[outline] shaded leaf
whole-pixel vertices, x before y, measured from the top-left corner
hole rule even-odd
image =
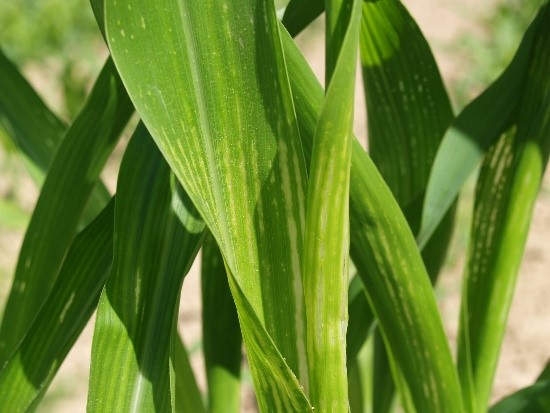
[[[288,32],[292,37],[296,36],[320,15],[325,11],[325,1],[300,0],[291,0],[286,7],[282,20],[282,22]]]
[[[305,211],[306,172],[278,32],[278,26],[272,2],[259,2],[251,0],[232,0],[222,4],[192,0],[175,4],[166,0],[154,3],[140,0],[107,2],[105,9],[107,37],[114,59],[137,109],[169,164],[193,201],[220,247],[223,257],[253,309],[293,371],[307,388],[307,365],[303,340],[305,324],[300,270]],[[243,331],[253,327],[241,324]]]
[[[133,110],[112,63],[108,61],[105,65],[84,108],[68,131],[52,163],[26,233],[18,260],[14,281],[6,306],[0,332],[0,361],[7,359],[28,328],[56,279],[61,262],[68,246],[76,231],[79,220],[93,189],[97,184],[101,170],[118,139]]]
[[[521,99],[528,64],[532,51],[534,33],[542,22],[540,13],[526,32],[514,58],[498,79],[479,96],[466,106],[446,132],[441,145],[437,152],[429,180],[422,213],[421,226],[417,239],[421,247],[425,244],[457,196],[465,181],[479,163],[489,146],[495,142],[497,138],[513,124]]]
[[[211,235],[207,235],[203,244],[202,251],[201,277],[202,283],[202,298],[203,348],[208,387],[208,411],[213,413],[220,412],[240,412],[240,389],[242,354],[241,356],[242,338],[236,309],[230,290],[222,256],[216,243]]]
[[[32,410],[41,399],[66,356],[87,323],[97,305],[99,296],[111,267],[112,257],[113,223],[114,201],[111,201],[101,214],[84,230],[76,236],[69,249],[51,293],[46,298],[44,304],[24,338],[0,372],[0,410],[7,412],[21,412]]]
[[[176,329],[179,294],[184,275],[188,272],[200,246],[204,226],[186,195],[171,178],[170,170],[144,126],[140,123],[125,153],[119,173],[115,217],[114,260],[111,274],[106,284],[99,303],[93,342],[88,407],[88,411],[168,411],[173,409],[170,391],[169,362],[173,335]],[[105,374],[104,368],[107,364],[117,374]]]
[[[550,412],[550,380],[545,380],[532,385],[508,396],[489,409],[489,413],[546,413]]]

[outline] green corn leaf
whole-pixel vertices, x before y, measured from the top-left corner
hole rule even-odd
[[[544,380],[546,381],[541,381],[508,396],[489,409],[489,413],[546,413],[550,412],[550,380]]]
[[[306,333],[309,372],[310,394],[312,405],[321,411],[345,411],[349,409],[348,404],[346,362],[346,342],[347,310],[349,251],[349,174],[351,155],[355,74],[361,11],[361,1],[351,1],[329,7],[327,17],[344,9],[349,14],[347,22],[343,17],[340,22],[343,28],[335,25],[333,37],[326,36],[335,55],[334,70],[316,128],[310,170],[310,178],[308,191],[303,269],[304,291],[307,324]]]
[[[88,321],[98,302],[100,293],[111,267],[112,257],[113,223],[114,202],[111,202],[97,218],[75,238],[68,251],[57,279],[40,312],[22,341],[0,372],[0,411],[11,412],[25,412],[33,409],[42,397],[67,354]]]
[[[199,389],[190,363],[187,351],[179,334],[174,329],[173,350],[173,360],[175,379],[175,384],[173,392],[175,393],[175,412],[180,413],[185,413],[189,412],[198,413],[206,413]]]
[[[240,384],[242,355],[241,357],[242,338],[236,310],[229,286],[222,256],[216,243],[212,236],[208,235],[203,242],[201,271],[202,289],[203,348],[208,388],[208,411],[213,413],[232,412],[240,412]]]
[[[365,403],[363,391],[363,381],[361,376],[360,371],[359,361],[355,357],[348,366],[348,389],[350,409],[350,413],[366,413],[369,411],[362,408]]]
[[[286,29],[293,38],[297,35],[315,19],[325,11],[325,4],[324,0],[320,1],[304,0],[291,0],[286,7],[282,20],[282,22]]]
[[[548,362],[534,384],[528,387],[522,389],[504,398],[489,409],[489,413],[546,413],[550,412],[550,362]]]
[[[105,10],[107,37],[114,59],[135,105],[163,154],[197,207],[221,249],[224,259],[252,307],[292,370],[307,389],[307,364],[303,339],[305,328],[302,285],[300,272],[305,213],[306,170],[281,48],[275,11],[271,2],[246,0],[232,0],[223,4],[193,0],[174,4],[166,0],[154,3],[140,0],[107,2]]]
[[[537,378],[537,382],[538,381],[550,380],[550,361],[548,361],[543,369]]]
[[[363,2],[363,14],[361,32],[361,55],[368,119],[369,150],[373,160],[401,207],[414,235],[419,230],[422,202],[435,154],[443,136],[453,117],[450,102],[430,47],[416,23],[401,2],[394,0],[383,0],[375,2]],[[373,368],[374,374],[372,398],[374,411],[381,413],[387,412],[391,406],[394,390],[390,372],[390,365],[377,330],[375,336]],[[446,253],[454,220],[453,208],[422,252],[432,282],[435,282]]]
[[[8,137],[12,139],[24,156],[27,166],[34,165],[37,169],[43,173],[48,169],[54,154],[64,136],[66,127],[45,104],[30,85],[19,72],[15,65],[0,51],[0,105],[0,124],[7,132]],[[38,173],[33,173],[33,177],[41,183],[43,177]]]
[[[527,73],[527,67],[532,51],[534,34],[541,22],[540,13],[526,32],[514,58],[498,79],[473,101],[465,107],[447,131],[437,152],[428,184],[422,213],[421,226],[417,239],[421,247],[425,244],[457,196],[465,181],[479,163],[489,146],[505,131],[513,124],[513,120],[517,113]]]
[[[92,358],[88,404],[88,411],[166,411],[172,409],[169,367],[171,344],[176,325],[181,284],[199,248],[204,226],[186,195],[173,181],[168,167],[144,126],[139,125],[126,151],[120,168],[115,213],[114,257],[112,271],[100,299],[92,348]],[[104,374],[105,365],[118,374]]]
[[[550,65],[550,8],[546,5],[540,10],[541,21],[533,41],[533,55],[529,65],[527,80],[516,125],[490,148],[483,163],[477,185],[470,246],[468,254],[467,272],[464,285],[459,334],[458,365],[467,402],[471,411],[480,412],[485,411],[489,398],[507,318],[526,241],[535,202],[550,152]]]
[[[301,385],[278,350],[260,321],[251,305],[226,265],[229,283],[238,311],[239,320],[242,327],[243,338],[246,346],[251,372],[258,382],[256,392],[262,395],[256,398],[261,412],[315,412],[305,395]]]
[[[393,197],[370,160],[362,150],[358,143],[354,143],[350,192],[352,228],[352,251],[355,243],[357,260],[369,275],[365,277],[374,306],[385,327],[385,337],[398,356],[399,365],[403,367],[403,375],[415,390],[416,402],[420,410],[439,411],[445,406],[459,411],[461,404],[456,376],[431,287],[413,238]],[[161,116],[158,120],[159,130],[153,133],[158,142],[165,139],[161,125],[166,134],[181,127],[176,121],[181,111],[174,117],[162,116],[167,111],[163,104],[174,105],[178,102],[193,102],[194,93],[188,93],[181,99],[169,98],[154,93],[164,89],[163,82],[170,83],[165,87],[171,91],[184,91],[183,87],[175,87],[170,74],[186,72],[180,68],[174,69],[161,68],[153,80],[146,81],[150,67],[136,67],[135,62],[143,59],[126,57],[124,45],[129,45],[128,50],[137,50],[144,59],[181,65],[186,59],[172,59],[161,54],[164,47],[178,52],[183,48],[186,53],[186,47],[172,39],[167,28],[182,31],[181,27],[190,28],[188,24],[172,28],[169,20],[147,25],[150,14],[132,4],[131,31],[117,26],[116,14],[110,12],[108,3],[107,21],[112,23],[113,32],[108,36],[113,53],[120,53],[120,61],[115,58],[127,85],[131,89],[131,83],[156,84],[159,89],[151,90],[151,96],[147,99],[147,90],[142,89],[142,97],[136,89],[131,94],[145,121],[156,122],[151,112],[154,102]],[[303,144],[311,149],[312,139],[322,100],[323,93],[297,50],[293,50],[289,37],[281,32],[294,95],[300,124],[300,131],[309,131],[310,136],[304,137]],[[150,44],[155,37],[150,31],[162,28],[163,46],[137,47],[133,41],[143,28],[142,16],[144,21]],[[208,65],[195,54],[196,59],[191,60],[196,68],[207,70],[206,66],[212,68],[212,73],[220,73],[215,64],[221,60],[224,69],[228,69],[229,56],[224,59],[209,55]],[[171,147],[159,145],[173,167],[187,159],[185,153],[171,154],[175,143]],[[200,20],[195,27],[212,27],[215,32],[224,25],[215,23],[218,16],[212,11],[208,26]],[[223,113],[228,119],[213,130],[224,131],[239,117]],[[216,78],[209,70],[200,77],[188,76],[189,81],[199,82]],[[204,217],[207,206],[212,209],[218,204],[197,200],[196,204]],[[257,84],[256,80],[241,87],[236,82],[231,89],[233,94],[251,88],[250,83]],[[241,73],[252,73],[263,78],[253,69],[249,70],[224,71],[226,79],[228,73],[237,77]],[[236,22],[246,14],[247,7],[240,7],[238,12],[234,12]],[[208,96],[200,95],[202,102],[214,96],[212,87],[218,83],[211,83]],[[250,229],[254,225],[243,225],[247,230],[239,240],[250,239]],[[243,214],[249,209],[233,207],[230,211],[240,211],[239,220],[243,221]],[[234,144],[236,136],[240,136],[243,132],[239,127],[228,141]],[[192,11],[211,12],[210,8],[202,5]],[[212,37],[208,43],[210,51],[218,43]],[[226,53],[233,52],[233,42],[221,52]],[[225,217],[226,210],[221,208],[224,223],[232,221]],[[192,51],[197,52],[200,42],[194,41]],[[236,32],[240,34],[248,24],[241,24]],[[207,222],[216,236],[215,228],[210,218]],[[289,326],[295,323],[285,322],[285,332],[289,334]],[[220,115],[213,115],[213,119],[205,119],[202,127]],[[242,195],[236,186],[232,189],[238,196]],[[194,158],[207,161],[209,157],[199,156]],[[164,9],[156,4],[155,13]],[[272,87],[273,78],[264,83]],[[423,383],[429,383],[425,395]],[[219,245],[225,244],[216,235]],[[189,16],[185,7],[183,17]],[[295,363],[289,363],[295,372]],[[257,294],[255,304],[262,295]],[[195,192],[188,189],[192,198]],[[225,46],[223,36],[219,41]],[[426,351],[415,351],[421,347]],[[222,250],[227,261],[228,255]],[[249,136],[257,136],[251,131]],[[277,307],[282,307],[279,299]],[[215,165],[224,165],[223,161]],[[246,49],[255,50],[253,46]],[[113,44],[111,36],[116,40]],[[284,261],[274,259],[279,263]]]
[[[427,42],[416,24],[401,2],[394,0],[383,0],[375,2],[363,2],[363,14],[361,30],[361,58],[368,114],[369,150],[373,160],[405,213],[414,234],[418,232],[422,200],[435,154],[445,131],[453,119],[452,109],[434,58]]]
[[[121,132],[132,112],[133,108],[116,73],[112,63],[108,61],[102,71],[84,108],[68,131],[60,147],[50,168],[25,236],[19,257],[13,284],[4,313],[0,335],[0,361],[5,361],[11,354],[31,323],[55,280],[66,249],[74,235],[83,210],[97,182],[104,164],[115,145]]]
[[[410,388],[416,409],[420,412],[462,412],[461,399],[458,381],[430,282],[410,229],[396,201],[371,160],[358,142],[353,141],[350,188],[350,223],[351,255],[365,286],[369,300],[378,319],[386,344],[402,372],[403,379]],[[305,155],[308,163],[316,123],[323,100],[323,92],[311,70],[287,34],[283,38],[283,42]]]
[[[0,50],[0,91],[0,131],[4,129],[6,138],[17,148],[31,177],[40,187],[43,183],[44,177],[66,132],[66,127],[45,104],[15,66]],[[110,198],[109,193],[102,182],[98,182],[91,195],[80,221],[81,227],[86,226],[103,208]]]
[[[358,355],[366,340],[374,322],[374,315],[367,300],[360,277],[356,275],[352,280],[349,287],[348,296],[348,309],[349,319],[346,337],[346,350],[348,373],[352,368],[352,364]]]

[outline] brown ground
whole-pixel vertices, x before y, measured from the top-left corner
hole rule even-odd
[[[550,177],[547,173],[536,207],[531,231],[510,315],[509,326],[504,342],[495,382],[493,400],[533,382],[543,365],[550,357],[550,302],[547,298],[550,287],[550,246],[547,239],[550,229]],[[410,0],[405,3],[429,39],[446,82],[454,80],[465,74],[460,73],[457,58],[447,47],[463,31],[479,33],[480,29],[467,17],[485,11],[495,0],[481,4],[472,0],[459,3],[448,0]],[[90,323],[67,358],[49,391],[44,404],[39,410],[43,412],[84,412],[91,342],[93,327]],[[193,356],[192,361],[200,383],[204,386],[204,376],[199,347],[200,341],[200,284],[196,264],[184,283],[180,312],[180,330]],[[454,248],[437,290],[437,294],[450,340],[454,342],[456,338],[460,283],[464,260],[463,256],[464,236],[457,233]],[[3,230],[0,236],[0,276],[5,273],[12,274],[22,237],[22,232]],[[323,41],[306,36],[300,39],[300,44],[312,66],[322,80],[323,74]],[[365,118],[363,108],[356,116],[355,130],[358,136],[365,138]],[[36,192],[26,180],[22,180],[27,205],[32,205],[36,197]],[[0,300],[4,297],[11,282],[3,276],[0,280]],[[0,194],[4,195],[9,186],[4,177],[0,176]],[[254,411],[249,394],[245,391],[245,411]],[[359,86],[356,99],[358,109],[363,107],[363,95]],[[114,164],[109,180],[112,184],[117,169]],[[36,87],[44,88],[41,81]],[[5,161],[0,153],[0,162]]]

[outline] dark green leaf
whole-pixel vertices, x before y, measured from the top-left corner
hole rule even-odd
[[[101,170],[118,139],[133,110],[112,63],[108,61],[101,73],[84,108],[68,131],[60,147],[50,168],[25,236],[17,265],[15,278],[5,310],[0,331],[0,361],[7,360],[27,330],[56,279],[60,265],[69,244],[75,234],[80,217],[93,189],[97,184]]]
[[[529,387],[523,389],[505,398],[489,409],[489,413],[550,413],[550,383],[549,379],[544,381],[538,382]]]
[[[66,356],[83,329],[97,305],[99,296],[111,267],[112,257],[113,223],[114,201],[111,201],[101,214],[84,230],[72,242],[57,279],[40,312],[24,338],[0,373],[0,411],[17,413],[31,410],[40,400]]]
[[[230,412],[238,413],[240,409],[240,389],[242,354],[242,338],[236,309],[230,290],[222,256],[216,243],[212,236],[208,235],[203,243],[201,272],[202,282],[202,311],[203,333],[203,348],[208,386],[208,411],[214,413]]]

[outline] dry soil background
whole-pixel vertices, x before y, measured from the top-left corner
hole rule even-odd
[[[531,383],[550,356],[550,246],[548,242],[550,231],[550,179],[547,173],[536,208],[532,226],[515,296],[495,382],[493,400]],[[486,12],[495,1],[478,2],[471,0],[456,2],[448,0],[410,0],[404,2],[418,22],[431,44],[444,78],[449,81],[468,74],[459,72],[457,58],[447,46],[460,34],[468,31],[474,34],[490,31],[490,27],[486,28],[477,27],[470,17]],[[91,341],[93,325],[91,321],[63,365],[49,391],[44,404],[39,410],[43,412],[85,412],[85,406]],[[180,312],[180,330],[192,354],[192,362],[200,383],[204,387],[204,376],[200,350],[200,284],[196,264],[184,283]],[[457,235],[455,251],[450,258],[437,289],[437,294],[449,337],[452,343],[456,339],[460,281],[464,262],[461,237]],[[298,38],[299,44],[319,77],[323,79],[323,40],[310,33]],[[23,234],[15,231],[3,231],[0,235],[0,265],[13,269]],[[355,129],[358,136],[365,138],[366,123],[364,109],[356,113]],[[243,411],[254,411],[254,403],[248,390],[244,390]],[[36,198],[36,192],[28,182],[22,180],[28,194],[28,203],[32,204]],[[0,298],[4,297],[11,282],[1,279]],[[363,108],[363,94],[359,86],[356,95],[357,108]],[[116,162],[105,177],[114,186]],[[39,89],[44,90],[40,75],[32,75]],[[0,175],[0,195],[6,179]]]

